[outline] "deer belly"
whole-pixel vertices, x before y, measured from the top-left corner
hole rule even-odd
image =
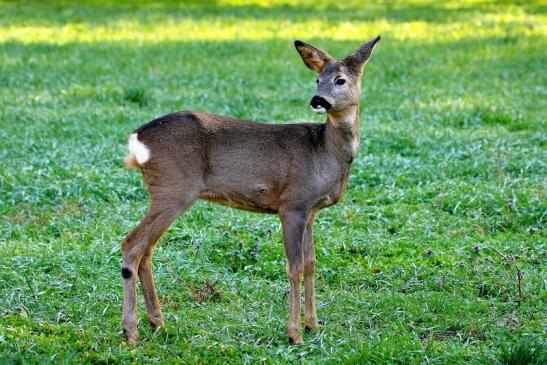
[[[262,213],[278,213],[276,208],[269,198],[260,192],[252,194],[245,195],[232,192],[217,192],[209,190],[205,190],[200,196],[203,199],[238,209]]]
[[[328,207],[333,205],[337,203],[339,200],[341,196],[340,194],[335,194],[331,195],[327,195],[320,198],[316,204],[315,207],[320,209]]]

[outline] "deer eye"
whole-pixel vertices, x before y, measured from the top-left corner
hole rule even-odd
[[[345,84],[346,80],[341,78],[340,78],[336,80],[335,83],[337,85],[341,85]]]
[[[319,79],[317,79],[315,80],[318,85],[319,83]]]

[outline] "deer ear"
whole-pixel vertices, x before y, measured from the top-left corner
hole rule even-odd
[[[321,73],[325,67],[333,58],[326,52],[320,49],[298,40],[294,42],[296,48],[303,60],[303,61],[307,67],[316,72]]]
[[[377,35],[377,37],[365,43],[361,46],[354,52],[346,57],[342,62],[353,72],[359,75],[362,71],[364,65],[365,65],[372,54],[376,44],[380,41],[381,37]]]

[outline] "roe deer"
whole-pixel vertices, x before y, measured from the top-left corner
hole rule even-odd
[[[289,341],[295,344],[303,343],[301,328],[301,283],[304,279],[305,293],[304,323],[307,329],[313,330],[318,327],[314,296],[315,255],[312,239],[312,228],[314,219],[320,209],[336,204],[346,188],[351,165],[358,151],[360,141],[359,108],[363,67],[371,55],[376,44],[380,40],[379,36],[360,47],[341,61],[336,60],[325,51],[300,41],[295,41],[295,46],[307,67],[318,73],[316,94],[309,103],[316,113],[327,113],[326,124],[262,124],[199,112],[178,112],[163,116],[144,125],[129,136],[129,154],[125,160],[127,167],[140,167],[151,198],[150,210],[140,223],[123,241],[122,275],[124,284],[123,327],[128,343],[138,342],[136,306],[136,273],[140,280],[149,322],[157,331],[165,326],[153,281],[151,264],[154,248],[159,238],[175,219],[200,198],[238,208],[264,213],[276,213],[280,216],[287,259],[287,269],[290,281],[290,317],[288,325]]]

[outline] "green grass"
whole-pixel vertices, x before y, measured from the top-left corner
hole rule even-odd
[[[547,9],[544,3],[531,1],[356,1],[329,3],[322,1],[222,1],[179,3],[161,1],[123,5],[112,2],[0,2],[0,363],[261,363],[461,363],[546,364],[546,214]],[[378,33],[383,39],[364,73],[362,109],[362,146],[342,202],[322,213],[316,221],[315,240],[319,264],[316,277],[318,312],[322,325],[318,333],[305,334],[305,346],[293,347],[287,344],[288,286],[278,218],[237,211],[203,202],[198,203],[167,232],[155,253],[155,277],[167,324],[166,334],[154,335],[146,322],[141,297],[139,310],[142,343],[136,349],[124,344],[121,331],[120,242],[147,210],[147,195],[139,173],[121,168],[127,135],[142,123],[172,111],[192,109],[266,122],[324,121],[307,107],[315,87],[314,76],[302,63],[291,42],[296,38],[314,43],[341,57]],[[194,294],[205,283],[214,283],[217,293],[204,302]]]

